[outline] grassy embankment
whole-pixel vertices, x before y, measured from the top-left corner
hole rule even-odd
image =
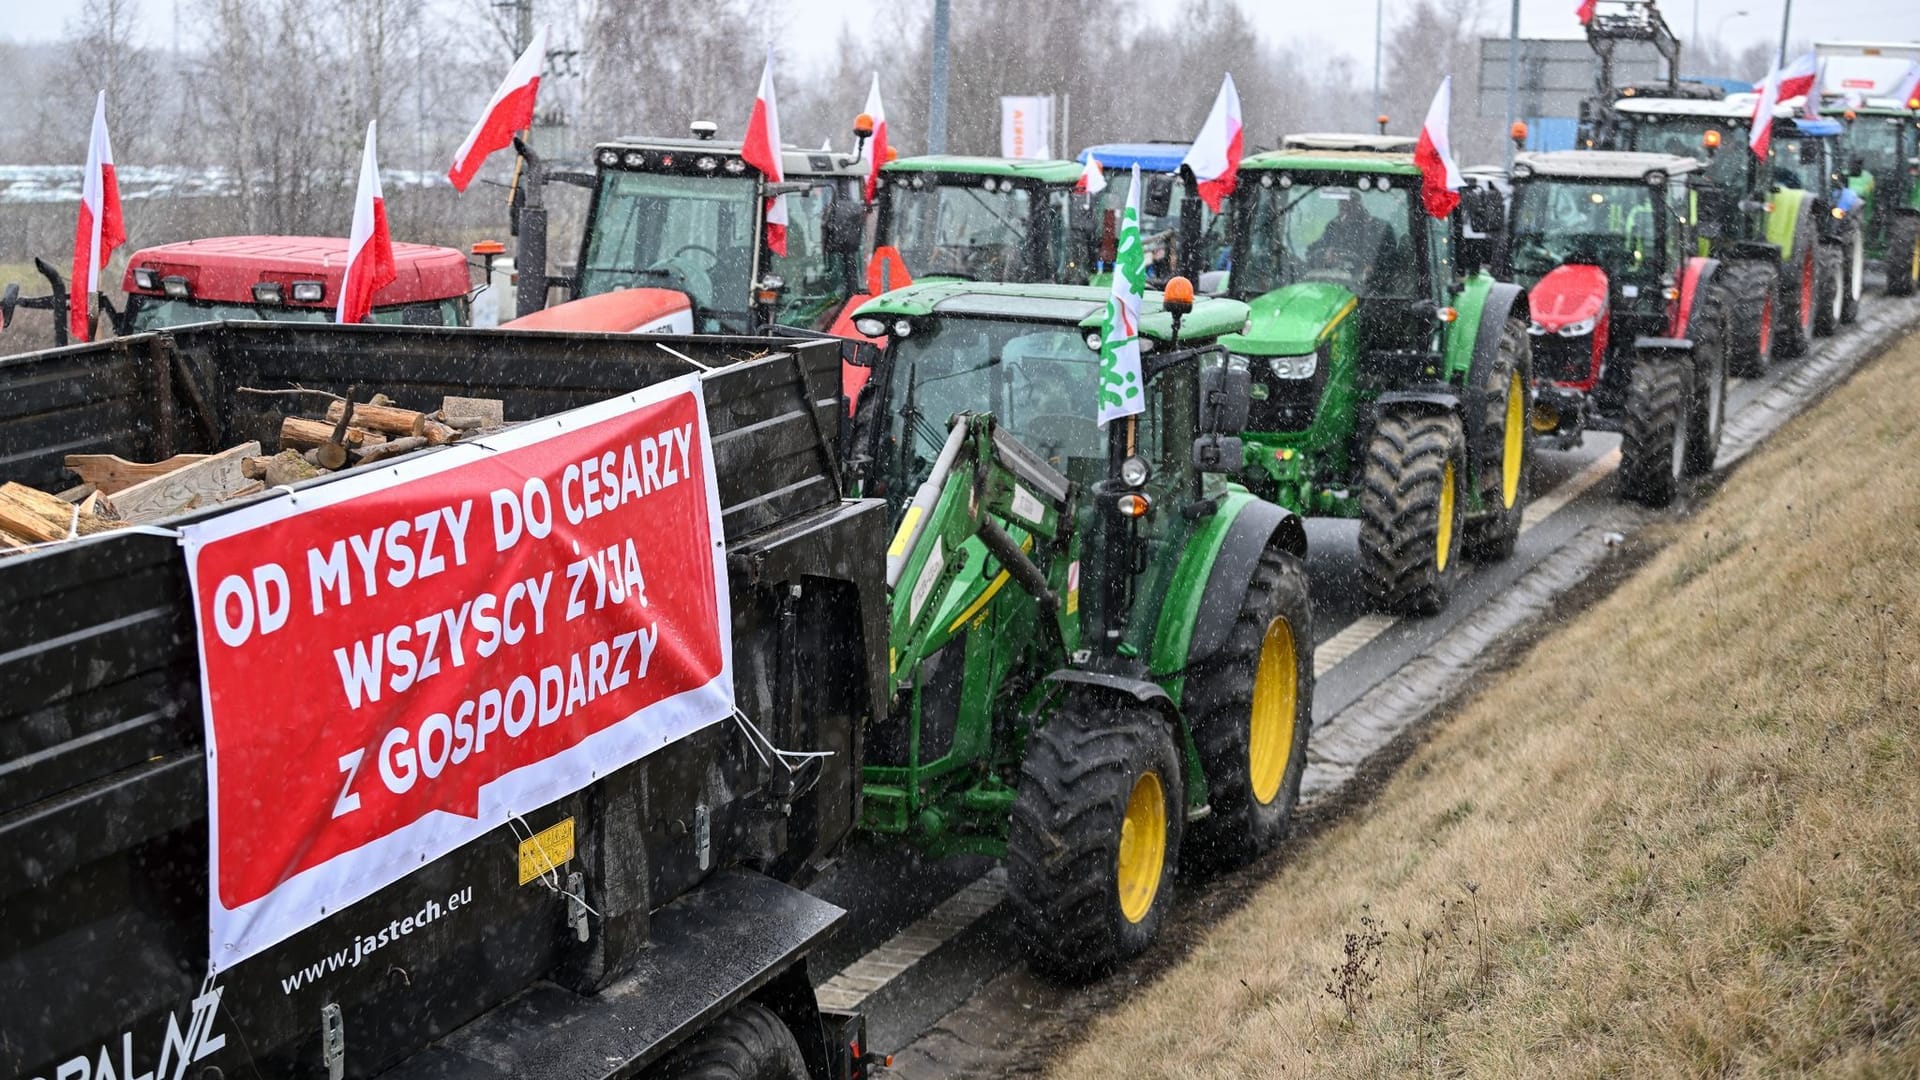
[[[1439,727],[1371,802],[1307,844],[1183,962],[1095,1025],[1055,1068],[1056,1077],[1155,1076],[1333,1076],[1920,1075],[1920,422],[1920,334],[1875,362],[1746,462],[1700,514],[1637,539],[1666,545],[1603,602],[1543,638],[1516,669],[1494,680]]]

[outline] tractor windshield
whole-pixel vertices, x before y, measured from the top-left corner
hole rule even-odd
[[[1233,287],[1236,295],[1261,295],[1304,280],[1338,283],[1363,299],[1388,298],[1416,299],[1425,292],[1420,257],[1415,245],[1412,225],[1419,210],[1416,195],[1418,177],[1384,174],[1319,178],[1303,173],[1263,173],[1254,187],[1244,175],[1237,201],[1240,227],[1246,232],[1245,263],[1234,268]]]
[[[1905,118],[1861,115],[1852,123],[1848,136],[1850,153],[1860,157],[1868,170],[1876,174],[1890,174],[1902,165],[1900,158],[1902,128],[1909,123]]]
[[[1004,177],[978,176],[937,177],[914,174],[891,179],[887,187],[888,211],[887,240],[900,251],[912,273],[918,275],[951,276],[991,282],[1051,280],[1065,268],[1065,222],[1067,191],[1047,192]],[[1030,254],[1036,247],[1048,256],[1045,266],[1032,266]]]
[[[1826,165],[1824,140],[1776,133],[1771,142],[1769,166],[1770,179],[1774,187],[1794,189],[1810,192],[1824,192],[1832,186]]]
[[[751,276],[756,243],[755,180],[742,176],[691,176],[608,170],[601,174],[578,277],[578,295],[589,296],[632,287],[668,288],[686,293],[694,304],[702,330],[716,330],[729,325],[743,330],[749,317]]]
[[[1665,191],[1643,183],[1555,179],[1516,184],[1511,263],[1516,279],[1535,280],[1563,263],[1580,263],[1599,266],[1615,277],[1639,276],[1660,270],[1656,197]]]
[[[1630,115],[1622,117],[1623,149],[1705,159],[1705,173],[1714,184],[1734,190],[1744,190],[1747,186],[1746,166],[1751,156],[1746,150],[1749,125],[1743,121],[1712,117]],[[1721,140],[1718,152],[1708,152],[1704,149],[1709,131],[1718,132]]]

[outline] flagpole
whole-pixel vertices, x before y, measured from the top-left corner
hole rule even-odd
[[[1780,67],[1784,67],[1788,48],[1788,40],[1791,17],[1792,0],[1784,0],[1782,26],[1777,63]]]

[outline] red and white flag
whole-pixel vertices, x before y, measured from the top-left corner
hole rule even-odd
[[[762,78],[749,120],[742,151],[743,159],[761,172],[765,182],[770,184],[783,182],[782,147],[772,75],[773,53],[769,46]],[[784,256],[787,250],[786,236],[788,219],[786,197],[783,193],[767,199],[765,204],[766,236],[768,246],[775,255]]]
[[[109,259],[113,250],[125,243],[126,236],[104,108],[105,94],[102,90],[97,98],[83,177],[82,196],[76,225],[69,302],[70,333],[76,342],[88,341],[89,309],[92,298],[99,290],[99,273]]]
[[[337,321],[344,324],[359,323],[371,312],[373,295],[396,279],[397,273],[375,153],[376,125],[370,121],[367,131],[348,245],[346,266],[336,313]]]
[[[1915,62],[1910,64],[1906,73],[1894,84],[1896,92],[1892,95],[1896,101],[1904,102],[1908,109],[1920,110],[1920,62]]]
[[[543,25],[527,49],[513,64],[503,82],[494,93],[482,117],[457,151],[447,175],[456,190],[464,192],[489,155],[510,145],[515,132],[531,128],[534,118],[537,95],[547,48],[548,30]]]
[[[1597,4],[1597,0],[1581,0],[1576,10],[1576,17],[1583,26],[1588,25],[1594,17]]]
[[[1243,149],[1243,128],[1240,101],[1230,73],[1224,76],[1222,86],[1199,134],[1181,164],[1191,170],[1197,184],[1197,192],[1210,209],[1217,213],[1221,208],[1222,200],[1234,190]]]
[[[887,124],[881,97],[877,71],[873,76],[871,87],[864,111],[872,123],[873,129],[865,149],[867,173],[864,183],[865,198],[870,204],[874,200],[878,186],[880,170],[887,160],[889,146]]]
[[[1096,195],[1103,191],[1107,185],[1103,169],[1097,158],[1089,154],[1083,172],[1076,183],[1075,192],[1079,194]]]
[[[1451,154],[1449,132],[1451,93],[1451,75],[1444,77],[1432,101],[1414,150],[1415,161],[1422,174],[1422,199],[1427,212],[1435,218],[1444,218],[1451,214],[1461,200],[1457,192],[1463,185],[1463,179]]]
[[[1769,156],[1773,115],[1780,98],[1779,91],[1782,71],[1775,66],[1760,86],[1760,91],[1750,118],[1749,143],[1750,151],[1758,158],[1764,160]]]

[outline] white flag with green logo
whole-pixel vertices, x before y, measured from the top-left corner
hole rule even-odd
[[[1144,412],[1144,382],[1141,366],[1138,327],[1145,287],[1145,261],[1139,222],[1140,173],[1137,163],[1133,168],[1128,196],[1118,229],[1112,287],[1101,329],[1100,363],[1101,375],[1098,421],[1103,427],[1111,420]]]

